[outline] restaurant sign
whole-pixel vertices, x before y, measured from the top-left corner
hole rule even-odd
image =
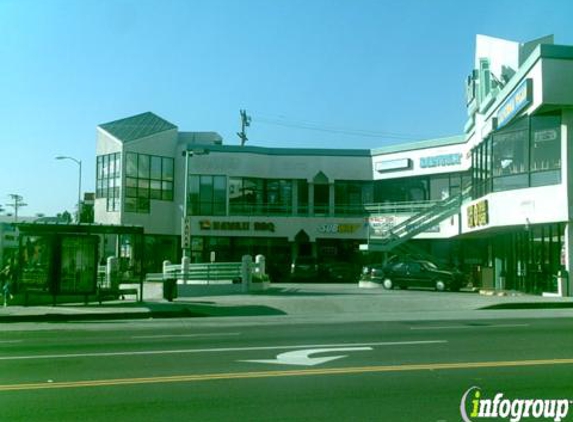
[[[532,79],[527,79],[518,86],[510,97],[499,107],[497,115],[497,125],[496,129],[499,129],[511,121],[518,113],[532,102]]]
[[[488,200],[483,200],[467,207],[467,216],[468,224],[467,222],[469,228],[475,228],[488,225],[489,223],[489,217]]]
[[[202,220],[198,222],[201,230],[230,231],[252,231],[250,230],[261,232],[275,232],[275,224],[272,222],[261,222],[239,221],[220,221]]]

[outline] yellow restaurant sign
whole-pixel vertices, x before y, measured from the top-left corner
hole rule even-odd
[[[469,228],[474,228],[489,225],[489,219],[488,200],[483,200],[467,207],[467,216],[468,224],[467,222]]]

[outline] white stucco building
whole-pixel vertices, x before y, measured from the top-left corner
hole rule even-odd
[[[475,65],[466,81],[468,120],[461,135],[369,150],[260,148],[224,145],[220,136],[213,132],[181,132],[177,126],[150,112],[100,125],[97,129],[97,175],[95,213],[96,223],[144,225],[150,268],[165,259],[176,260],[185,252],[195,261],[208,261],[215,251],[217,260],[234,260],[246,253],[267,255],[270,261],[286,267],[296,256],[307,255],[323,260],[363,261],[365,250],[376,260],[381,254],[422,252],[464,268],[492,287],[537,292],[550,289],[557,271],[573,267],[570,195],[573,189],[569,169],[573,168],[573,47],[554,45],[552,36],[523,44],[479,35],[477,39]]]

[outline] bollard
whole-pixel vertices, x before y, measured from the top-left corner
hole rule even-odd
[[[242,292],[244,293],[248,292],[251,283],[252,269],[252,257],[249,255],[244,255],[242,258],[241,272],[242,284]]]
[[[567,296],[568,294],[567,290],[568,280],[568,275],[567,271],[563,270],[562,270],[558,272],[557,279],[557,286],[558,296],[563,297]]]
[[[264,256],[262,255],[257,255],[255,259],[255,261],[257,265],[257,272],[261,274],[266,274],[266,260]]]

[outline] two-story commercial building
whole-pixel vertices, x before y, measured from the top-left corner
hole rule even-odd
[[[311,256],[324,261],[362,262],[366,250],[371,258],[394,253],[425,253],[440,261],[480,271],[492,287],[534,291],[548,290],[557,271],[573,266],[570,200],[569,161],[573,115],[573,47],[553,45],[552,36],[523,44],[478,35],[475,68],[466,81],[468,119],[463,134],[447,138],[433,139],[370,150],[342,149],[298,149],[224,145],[220,136],[213,132],[181,132],[177,126],[150,112],[100,125],[97,129],[97,168],[95,221],[108,224],[143,225],[146,233],[147,268],[157,270],[164,259],[176,261],[185,253],[194,261],[237,260],[243,254],[262,254],[285,270],[298,255]],[[120,250],[129,253],[129,245],[123,244]]]

